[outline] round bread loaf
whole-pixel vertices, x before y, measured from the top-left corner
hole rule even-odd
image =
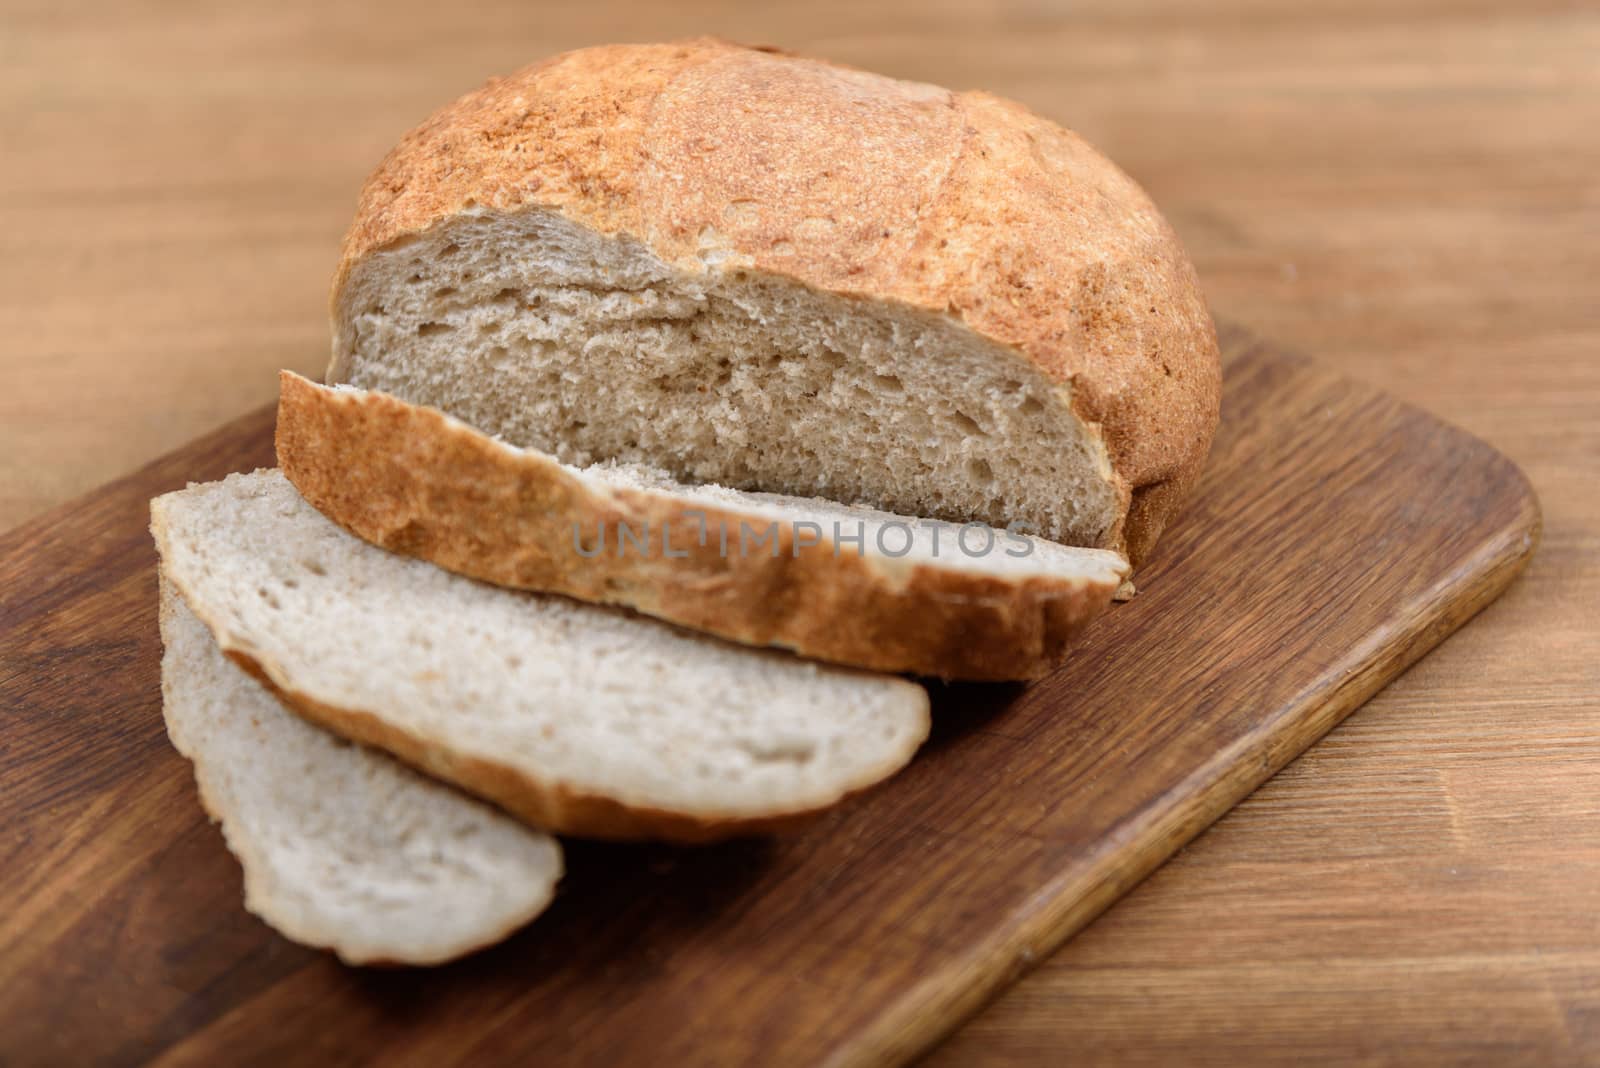
[[[1215,334],[1192,268],[1169,226],[1135,183],[1076,135],[1000,97],[906,82],[777,52],[706,39],[666,44],[598,47],[560,55],[466,95],[408,134],[367,181],[333,286],[333,359],[327,377],[439,408],[490,434],[578,465],[610,460],[645,463],[685,480],[864,504],[900,513],[1005,526],[1070,544],[1117,549],[1136,562],[1146,554],[1200,471],[1218,418],[1220,375]]]

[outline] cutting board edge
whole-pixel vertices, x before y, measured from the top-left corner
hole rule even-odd
[[[1517,524],[1503,528],[1470,556],[1480,570],[1468,596],[1447,598],[1434,594],[1434,602],[1396,642],[1378,647],[1380,653],[1343,678],[1334,691],[1306,704],[1318,706],[1315,713],[1301,720],[1290,714],[1279,715],[1288,730],[1250,739],[1245,752],[1220,751],[1209,765],[1224,772],[1181,806],[1161,815],[1129,837],[1154,842],[1133,865],[1116,865],[1116,852],[1101,842],[1095,867],[1071,887],[1038,893],[1042,911],[1013,930],[998,932],[992,947],[971,954],[985,963],[983,973],[958,981],[951,975],[932,975],[866,1029],[844,1055],[829,1058],[828,1068],[870,1068],[908,1063],[952,1034],[1228,812],[1498,598],[1528,567],[1542,538],[1542,511],[1535,489],[1519,465],[1486,441],[1417,407],[1397,401],[1410,411],[1443,425],[1489,455],[1488,462],[1501,466],[1520,488]]]

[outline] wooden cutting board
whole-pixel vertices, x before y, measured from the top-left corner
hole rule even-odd
[[[436,971],[357,971],[283,940],[242,910],[240,872],[200,810],[189,766],[166,743],[160,712],[154,552],[145,528],[150,495],[271,462],[271,410],[253,414],[0,540],[0,1063],[331,1063],[373,1058],[396,1064],[857,1064],[901,1061],[932,1044],[1497,595],[1529,559],[1539,534],[1539,507],[1521,472],[1495,450],[1415,409],[1232,331],[1226,333],[1225,417],[1203,485],[1139,577],[1140,595],[1096,624],[1068,666],[1035,686],[935,686],[935,735],[908,771],[793,837],[691,849],[570,843],[564,892],[546,915],[501,946]]]

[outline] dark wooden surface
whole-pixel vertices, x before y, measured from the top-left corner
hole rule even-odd
[[[239,871],[200,811],[188,766],[165,742],[159,709],[154,556],[145,527],[150,494],[270,461],[270,412],[253,414],[129,477],[0,538],[0,705],[6,724],[0,739],[0,1063],[211,1063],[373,1059],[426,1065],[530,1059],[539,1063],[864,1063],[898,1060],[929,1046],[1497,594],[1529,558],[1538,537],[1538,505],[1520,471],[1485,444],[1370,389],[1229,331],[1224,424],[1207,478],[1141,578],[1141,595],[1097,624],[1067,668],[1031,688],[966,686],[936,689],[936,735],[908,772],[794,837],[697,850],[572,844],[564,890],[551,912],[503,945],[439,971],[358,972],[282,940],[242,910]]]

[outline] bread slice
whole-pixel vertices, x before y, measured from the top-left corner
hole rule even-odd
[[[621,605],[745,644],[785,646],[803,655],[878,670],[970,679],[1017,679],[1041,676],[1061,660],[1072,637],[1108,604],[1128,570],[1125,560],[1110,551],[1071,548],[978,525],[965,528],[828,502],[681,484],[641,465],[603,464],[578,470],[539,452],[505,445],[438,411],[351,387],[329,388],[284,371],[277,429],[278,457],[287,478],[324,514],[368,541],[489,582]]]
[[[349,964],[431,964],[449,960],[499,940],[544,910],[563,871],[561,850],[555,840],[516,822],[493,808],[413,772],[384,755],[352,744],[289,713],[263,688],[227,660],[166,579],[161,580],[162,684],[167,731],[175,747],[193,762],[202,801],[244,869],[246,907],[293,941],[334,951]]]
[[[1219,414],[1220,372],[1216,336],[1193,269],[1175,235],[1142,189],[1077,135],[1005,99],[894,79],[811,59],[703,39],[587,49],[554,57],[465,95],[406,136],[365,184],[334,284],[331,382],[345,382],[441,409],[488,433],[579,466],[606,460],[648,464],[685,481],[867,503],[893,512],[1003,527],[1015,520],[1049,540],[1146,555],[1202,467]]]
[[[152,527],[167,575],[228,655],[258,675],[297,712],[349,738],[376,746],[552,832],[608,838],[660,838],[695,841],[766,830],[826,807],[890,775],[909,760],[929,730],[927,694],[916,684],[724,643],[618,610],[492,587],[377,548],[344,532],[306,503],[278,470],[264,470],[162,496],[152,503]]]

